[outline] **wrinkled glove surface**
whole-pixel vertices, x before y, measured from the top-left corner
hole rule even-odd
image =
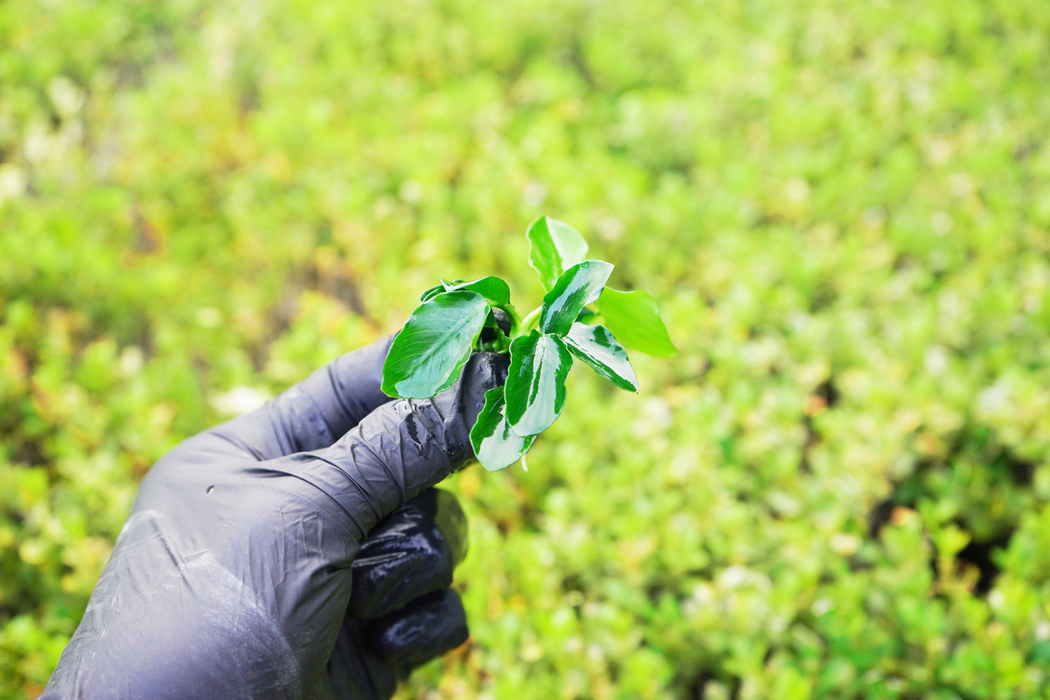
[[[447,587],[465,546],[465,519],[453,496],[430,487],[472,459],[468,434],[484,402],[484,393],[506,380],[506,360],[488,352],[473,355],[455,386],[430,400],[391,400],[380,391],[381,371],[391,338],[339,358],[258,410],[188,439],[159,461],[145,477],[129,517],[83,617],[42,698],[342,698],[387,700],[408,670],[463,643],[468,635],[459,597]]]

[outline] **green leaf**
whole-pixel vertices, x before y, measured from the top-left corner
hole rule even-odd
[[[490,307],[490,311],[486,318],[483,328],[479,336],[479,341],[476,346],[477,350],[504,353],[509,352],[510,339],[500,326],[494,315],[498,308]]]
[[[447,290],[443,284],[439,284],[424,291],[420,297],[420,301],[424,302],[439,294],[443,293]]]
[[[670,357],[676,355],[678,351],[670,340],[667,330],[661,319],[656,303],[649,294],[641,290],[628,292],[606,288],[598,304],[600,314],[604,319],[604,324],[623,345],[650,355],[661,357]]]
[[[581,311],[577,317],[576,321],[578,322],[587,323],[596,317],[597,317],[597,313],[588,308],[584,307]]]
[[[383,367],[382,391],[391,397],[410,398],[429,398],[452,385],[458,377],[460,370],[469,358],[474,344],[485,322],[490,307],[481,295],[472,291],[455,291],[440,294],[418,306],[395,339]]]
[[[477,292],[493,304],[501,306],[510,304],[510,289],[506,282],[496,276],[487,276],[471,282],[450,282],[442,281],[445,291],[455,291],[464,290]]]
[[[556,420],[564,405],[566,396],[565,380],[573,365],[573,358],[560,337],[552,335],[541,335],[535,331],[530,335],[518,337],[511,342],[511,363],[506,384],[506,418],[516,434],[524,436],[535,435],[542,432]]]
[[[601,325],[588,325],[578,322],[573,324],[569,332],[563,339],[571,353],[593,368],[596,373],[622,389],[637,393],[639,389],[637,379],[624,348],[620,345],[609,330]]]
[[[602,293],[605,284],[614,266],[604,261],[588,260],[571,267],[560,276],[551,291],[545,295],[539,321],[539,327],[542,332],[563,335],[567,333],[585,306],[596,301]]]
[[[582,236],[573,228],[567,224],[558,220],[543,216],[534,221],[527,230],[526,236],[530,244],[529,264],[538,274],[545,290],[551,290],[562,273],[572,266],[582,261],[588,250],[588,245]]]
[[[498,305],[498,307],[504,311],[510,318],[511,322],[510,333],[507,335],[513,335],[520,325],[521,319],[513,305],[509,304]]]
[[[517,462],[529,449],[535,440],[535,436],[520,437],[511,429],[505,417],[505,400],[504,387],[498,387],[486,392],[484,406],[470,434],[470,438],[475,454],[485,469],[496,472]]]

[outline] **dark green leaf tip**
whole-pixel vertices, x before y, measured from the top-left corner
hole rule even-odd
[[[599,297],[614,267],[611,263],[595,260],[588,260],[572,266],[561,275],[552,289],[545,295],[539,321],[539,329],[544,333],[563,335],[567,333],[585,306],[595,302]]]

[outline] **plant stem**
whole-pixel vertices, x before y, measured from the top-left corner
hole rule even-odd
[[[532,326],[537,320],[542,310],[542,305],[533,310],[523,318],[519,327],[519,335],[523,335],[529,332]]]

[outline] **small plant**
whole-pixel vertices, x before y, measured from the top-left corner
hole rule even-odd
[[[530,246],[529,264],[537,272],[546,291],[542,304],[520,320],[510,302],[510,290],[506,282],[492,275],[470,282],[445,282],[428,289],[394,341],[383,368],[382,390],[388,395],[403,398],[429,398],[454,384],[471,353],[478,349],[510,354],[510,370],[505,386],[486,392],[485,404],[469,437],[479,460],[488,471],[501,470],[521,459],[537,437],[558,418],[566,400],[565,380],[577,357],[619,388],[638,392],[638,382],[623,345],[650,355],[669,357],[677,354],[653,300],[645,291],[622,292],[605,286],[614,266],[608,262],[583,259],[589,247],[581,235],[566,223],[543,216],[531,224],[526,233]]]

